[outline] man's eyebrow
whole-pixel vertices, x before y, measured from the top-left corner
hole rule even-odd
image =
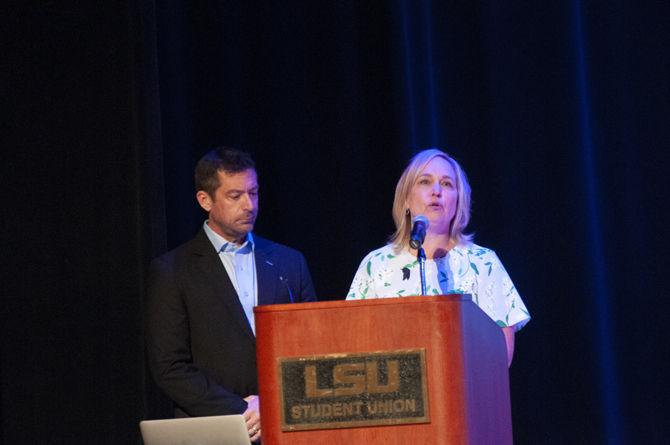
[[[248,191],[246,190],[254,191],[252,190],[257,190],[259,189],[259,185],[257,185],[248,189],[231,189],[227,191],[226,190],[226,194],[237,193],[244,193]]]

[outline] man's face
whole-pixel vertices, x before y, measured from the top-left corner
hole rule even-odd
[[[219,180],[219,186],[212,197],[206,191],[198,191],[196,197],[201,207],[209,213],[208,226],[218,234],[230,241],[238,243],[244,239],[248,232],[252,231],[258,212],[258,190],[257,175],[253,168],[236,173],[228,173],[221,171],[217,172]]]

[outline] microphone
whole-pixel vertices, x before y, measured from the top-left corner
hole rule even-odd
[[[287,289],[289,296],[290,303],[295,303],[293,296],[293,294],[288,282],[288,279],[282,276],[279,277],[279,278],[282,283],[284,283]]]
[[[419,215],[414,218],[411,232],[410,236],[410,240],[409,245],[414,249],[419,249],[422,245],[424,241],[429,224],[428,219],[423,215]]]

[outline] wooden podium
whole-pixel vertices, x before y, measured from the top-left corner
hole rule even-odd
[[[257,356],[263,444],[292,444],[513,444],[505,339],[501,329],[465,295],[444,296],[391,298],[357,301],[339,301],[263,306],[254,308],[257,337]],[[375,415],[383,417],[370,420]]]

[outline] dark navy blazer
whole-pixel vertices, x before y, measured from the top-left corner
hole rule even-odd
[[[202,228],[195,238],[151,262],[145,313],[145,333],[148,361],[155,383],[174,401],[176,416],[204,416],[242,413],[246,408],[244,397],[258,393],[255,347],[255,338],[235,290],[217,253]],[[275,304],[315,300],[315,291],[304,257],[300,252],[254,235],[258,298],[258,305]]]

